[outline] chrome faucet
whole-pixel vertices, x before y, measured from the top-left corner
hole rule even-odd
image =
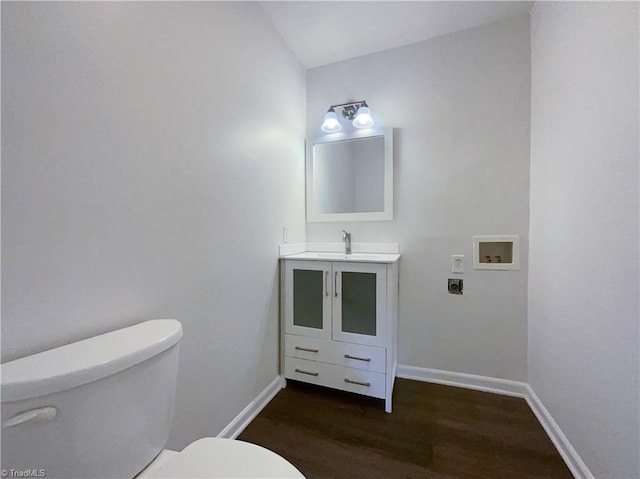
[[[343,234],[342,239],[345,243],[345,254],[348,255],[352,253],[351,246],[351,233],[347,232],[346,230],[342,230]]]

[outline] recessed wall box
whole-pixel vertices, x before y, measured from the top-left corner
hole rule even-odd
[[[473,264],[474,269],[495,270],[519,270],[519,235],[487,235],[485,236],[474,236],[473,239]]]
[[[463,280],[461,279],[455,279],[449,278],[448,281],[448,292],[451,294],[463,295]]]

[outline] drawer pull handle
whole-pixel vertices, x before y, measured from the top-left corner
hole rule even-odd
[[[352,384],[361,385],[361,386],[370,387],[371,385],[371,383],[367,382],[362,382],[351,380],[345,377],[344,382]]]
[[[367,362],[371,362],[371,358],[366,358],[358,357],[347,354],[346,355],[345,353],[344,358],[356,360]]]
[[[298,369],[295,369],[296,374],[297,373],[304,374],[317,377],[320,374],[317,372],[310,372]]]
[[[295,350],[310,352],[314,353],[318,353],[319,351],[319,349],[306,348],[297,346],[296,345]]]

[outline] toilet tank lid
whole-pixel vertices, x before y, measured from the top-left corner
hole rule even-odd
[[[111,375],[140,363],[168,349],[182,338],[182,327],[179,321],[172,319],[155,319],[103,334],[12,361],[0,365],[1,391],[1,403],[38,397],[76,387]]]

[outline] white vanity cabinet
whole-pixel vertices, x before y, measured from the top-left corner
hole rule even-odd
[[[344,256],[340,261],[307,260],[303,253],[300,259],[283,259],[282,264],[282,368],[285,377],[297,380],[385,399],[385,410],[391,413],[391,400],[397,362],[396,346],[397,338],[398,255],[376,255],[389,261],[357,261],[358,255]]]

